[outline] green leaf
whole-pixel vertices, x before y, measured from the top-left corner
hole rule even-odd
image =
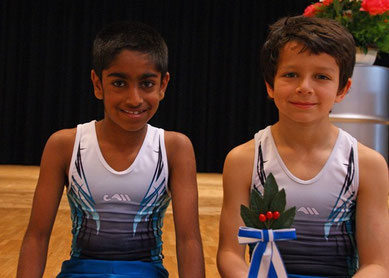
[[[266,209],[264,201],[262,197],[259,192],[255,189],[253,189],[251,190],[250,199],[250,208],[251,210],[259,215],[261,213],[265,213],[266,211]]]
[[[259,229],[266,229],[266,227],[263,223],[259,221],[259,214],[257,214],[249,209],[249,208],[243,205],[241,205],[241,216],[244,222],[247,227],[251,227]]]
[[[275,212],[273,211],[277,211],[282,214],[285,209],[286,203],[286,194],[284,189],[281,189],[280,191],[276,193],[276,194],[271,202],[270,207],[270,211]]]
[[[278,186],[274,177],[272,173],[271,173],[267,176],[266,181],[264,187],[264,202],[266,211],[269,210],[271,201],[272,201],[278,191]]]
[[[253,227],[255,226],[252,220],[251,212],[249,208],[243,205],[241,205],[240,210],[241,217],[243,220],[243,221],[247,227]]]
[[[296,212],[296,207],[292,207],[285,211],[286,212],[281,213],[280,217],[272,223],[271,228],[273,229],[290,228],[293,223]]]
[[[289,209],[284,212],[285,218],[286,218],[284,223],[285,227],[284,225],[285,228],[291,227],[294,221],[294,218],[296,214],[296,207],[293,207]]]
[[[334,0],[332,3],[337,16],[341,16],[341,9],[342,7],[339,1],[340,0]]]

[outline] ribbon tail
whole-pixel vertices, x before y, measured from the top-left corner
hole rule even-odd
[[[259,277],[268,277],[269,270],[272,260],[272,242],[267,242],[266,244],[262,244],[267,246],[266,247],[265,251],[262,256],[262,258],[259,269],[258,276]]]
[[[259,273],[260,265],[262,260],[262,256],[265,251],[267,244],[265,243],[260,242],[255,246],[251,260],[250,268],[249,269],[248,278],[257,278],[261,277]]]
[[[272,262],[269,269],[269,273],[267,277],[268,278],[278,278],[277,274],[275,270],[274,265]]]
[[[282,278],[288,278],[286,270],[282,259],[279,251],[275,243],[272,242],[273,254],[272,261],[272,265],[276,274],[277,275],[273,277]]]

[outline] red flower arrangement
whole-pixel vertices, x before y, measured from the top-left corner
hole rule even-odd
[[[372,0],[368,1],[364,0],[361,4],[361,11],[365,11],[369,13],[371,15],[381,15],[388,11],[389,11],[389,0]]]
[[[337,21],[348,29],[353,36],[357,46],[361,48],[366,52],[368,48],[375,48],[383,52],[389,53],[389,0],[322,0],[307,6],[304,12],[304,16],[313,17],[330,18]]]

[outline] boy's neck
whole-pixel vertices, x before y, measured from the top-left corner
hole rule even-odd
[[[129,168],[135,160],[143,144],[147,131],[147,125],[137,131],[127,131],[105,119],[96,123],[96,134],[99,148],[106,163],[113,169],[117,171],[123,171]]]
[[[297,123],[290,124],[284,121],[279,121],[271,127],[272,135],[278,147],[286,147],[297,150],[304,150],[308,151],[316,149],[321,149],[332,148],[337,138],[338,134],[338,128],[328,121],[318,124],[295,124]]]
[[[100,143],[104,142],[122,149],[137,147],[137,146],[142,145],[144,139],[147,132],[147,124],[141,129],[137,131],[127,131],[122,129],[118,126],[114,124],[110,123],[105,119],[102,120],[97,122],[96,125],[96,132],[98,139]]]
[[[271,127],[272,135],[278,152],[287,169],[296,177],[302,180],[309,180],[315,177],[323,168],[330,156],[336,143],[339,131],[336,127],[329,122],[321,124],[316,123],[311,125],[294,123],[289,125],[281,121]]]

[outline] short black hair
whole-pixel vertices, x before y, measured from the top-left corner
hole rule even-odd
[[[296,42],[304,46],[303,51],[307,50],[315,54],[325,53],[333,57],[339,67],[340,76],[339,77],[339,90],[343,89],[346,85],[348,80],[352,75],[355,64],[355,53],[356,49],[354,39],[347,29],[333,19],[299,16],[293,17],[285,17],[280,19],[270,26],[270,31],[264,44],[261,51],[261,71],[266,82],[273,88],[274,86],[274,80],[277,70],[280,52],[288,42]]]
[[[141,52],[149,55],[156,68],[161,74],[162,79],[168,71],[168,49],[165,41],[161,35],[152,27],[143,23],[135,21],[119,21],[108,25],[97,34],[93,44],[92,60],[93,68],[100,79],[102,78],[102,71],[108,68],[117,55],[124,49]]]

